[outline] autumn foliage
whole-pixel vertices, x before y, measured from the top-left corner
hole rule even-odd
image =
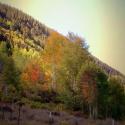
[[[41,107],[42,103],[59,104],[63,105],[66,109],[74,111],[79,111],[91,118],[113,118],[117,120],[122,120],[125,116],[125,101],[124,82],[122,79],[118,80],[118,78],[114,79],[109,75],[115,74],[119,74],[122,76],[119,72],[115,71],[113,74],[111,68],[110,68],[93,57],[88,50],[88,47],[84,39],[77,35],[73,33],[69,33],[68,36],[64,36],[53,30],[46,27],[22,12],[8,6],[0,4],[0,100],[10,102],[19,100],[28,103],[33,100],[37,104],[41,105],[37,107]]]
[[[22,73],[21,77],[23,81],[29,84],[36,84],[41,82],[44,78],[44,74],[43,74],[41,69],[38,63],[37,62],[32,60],[32,61],[27,64],[24,69]]]

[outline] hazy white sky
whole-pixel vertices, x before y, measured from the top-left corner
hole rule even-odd
[[[90,46],[90,52],[103,61],[108,64],[125,74],[125,0],[0,0],[2,2],[3,2],[20,9],[29,14],[41,22],[52,28],[53,28],[62,33],[66,35],[68,31],[72,31],[72,32],[76,33],[85,38]]]

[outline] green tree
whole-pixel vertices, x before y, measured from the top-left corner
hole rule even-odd
[[[83,105],[84,101],[83,103],[82,95],[78,92],[75,93],[67,89],[65,89],[65,92],[64,90],[61,94],[60,92],[59,98],[61,102],[65,104],[66,108],[74,111],[82,111]]]
[[[87,50],[82,47],[81,44],[80,44],[76,42],[67,42],[64,46],[62,50],[62,61],[61,59],[60,67],[58,75],[58,79],[57,79],[59,83],[61,83],[64,88],[64,86],[67,87],[72,91],[76,91],[77,87],[77,75],[78,75],[82,65],[88,58],[88,55]]]
[[[109,91],[108,78],[107,74],[101,70],[100,70],[96,73],[97,77],[96,76],[97,80],[96,78],[97,82],[97,90],[98,88],[97,101],[98,113],[98,117],[101,118],[106,118],[107,117],[108,109],[108,104],[107,106],[108,100],[108,96],[109,92],[107,91]]]
[[[6,54],[7,52],[6,42],[5,41],[1,41],[0,44],[0,53],[2,54]]]
[[[119,79],[111,77],[109,80],[109,97],[108,102],[109,100],[108,105],[108,113],[109,117],[111,117],[116,120],[120,120],[124,118],[125,118],[125,94],[123,86],[121,86],[121,81]]]
[[[5,82],[7,85],[11,84],[15,86],[16,87],[18,87],[19,83],[19,73],[20,73],[17,68],[16,68],[13,60],[12,57],[8,57],[5,63],[4,62],[3,74],[3,78]]]
[[[10,94],[8,96],[8,92],[11,93],[8,91],[11,85],[11,87],[13,86],[16,90],[18,89],[19,91],[19,82],[20,84],[19,73],[20,73],[18,69],[17,68],[16,66],[15,68],[15,64],[13,59],[12,56],[8,56],[8,52],[7,49],[8,49],[6,45],[6,42],[2,42],[0,45],[0,61],[1,67],[0,76],[0,80],[2,91],[2,93],[4,97],[8,97]]]

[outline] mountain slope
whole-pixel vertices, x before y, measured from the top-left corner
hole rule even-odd
[[[52,32],[56,32],[55,31],[42,24],[38,21],[34,19],[30,16],[26,14],[21,11],[9,6],[4,4],[0,4],[0,41],[8,41],[12,48],[16,47],[20,48],[25,49],[28,51],[30,50],[34,51],[38,53],[44,49],[44,47],[46,40],[51,34]],[[104,70],[107,74],[112,75],[119,76],[123,79],[125,79],[125,76],[121,73],[113,68],[104,63],[95,57],[90,54],[91,60]]]
[[[100,69],[103,69],[107,74],[115,76],[119,76],[120,77],[124,80],[125,80],[125,76],[120,72],[117,70],[113,68],[107,64],[103,62],[94,56],[92,54],[91,57],[92,59],[95,63],[96,64],[100,67],[102,68]]]
[[[12,45],[14,46],[16,44],[21,47],[26,47],[26,48],[30,47],[31,48],[35,48],[36,50],[40,50],[42,48],[46,38],[50,33],[52,31],[47,27],[36,20],[34,19],[30,16],[26,14],[25,14],[21,11],[7,5],[1,4],[0,5],[0,40],[3,40],[3,38],[11,40]],[[32,42],[27,42],[29,40]],[[17,38],[19,39],[17,41],[16,37]],[[16,38],[14,38],[15,36]]]

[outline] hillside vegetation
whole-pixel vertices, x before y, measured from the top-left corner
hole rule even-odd
[[[124,75],[99,60],[95,57],[90,54],[88,50],[88,47],[84,39],[70,32],[66,37],[51,29],[42,24],[28,15],[19,10],[3,4],[0,4],[0,101],[6,103],[16,103],[20,102],[33,108],[43,108],[52,109],[59,111],[78,112],[82,113],[85,117],[105,119],[106,118],[112,118],[116,120],[124,120],[125,116],[125,94],[124,85],[125,79]]]

